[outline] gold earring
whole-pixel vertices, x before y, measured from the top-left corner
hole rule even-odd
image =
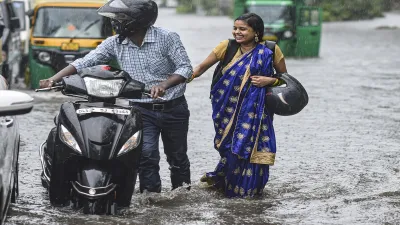
[[[255,42],[259,42],[259,40],[258,35],[255,35]]]

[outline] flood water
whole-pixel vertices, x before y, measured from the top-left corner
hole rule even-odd
[[[375,29],[383,25],[400,25],[400,15],[388,14],[383,18],[368,21],[324,23],[320,58],[310,59],[287,59],[286,63],[290,74],[298,78],[307,89],[310,99],[308,106],[298,115],[287,117],[276,116],[274,121],[278,148],[276,163],[270,170],[270,180],[261,199],[226,199],[220,194],[206,188],[199,180],[203,173],[213,170],[220,156],[213,148],[213,132],[209,91],[212,69],[189,85],[186,94],[191,112],[189,146],[193,186],[191,192],[181,189],[170,191],[169,172],[165,157],[161,157],[162,194],[145,195],[135,194],[130,207],[117,216],[90,216],[65,208],[55,208],[51,206],[45,190],[41,185],[39,177],[41,170],[38,147],[46,138],[49,130],[53,127],[53,118],[62,102],[68,100],[59,93],[37,93],[25,91],[34,96],[36,102],[33,112],[19,118],[22,141],[20,156],[20,195],[16,204],[12,204],[6,224],[400,224],[400,218],[400,62],[400,29]],[[172,9],[162,9],[156,25],[179,32],[193,65],[200,63],[220,41],[231,37],[232,20],[226,17],[205,17],[193,15],[176,15]]]

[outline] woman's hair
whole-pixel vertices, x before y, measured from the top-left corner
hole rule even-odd
[[[261,17],[254,13],[247,13],[243,14],[234,20],[236,21],[238,20],[245,21],[256,33],[258,35],[259,41],[262,41],[262,39],[264,35],[264,23]]]

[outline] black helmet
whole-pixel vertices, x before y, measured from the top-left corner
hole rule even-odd
[[[157,18],[158,14],[158,9],[157,5],[154,1],[150,0],[111,0],[98,9],[98,13],[103,16],[120,21],[120,22],[127,21],[131,21],[138,26],[145,28],[150,26],[154,24]]]
[[[308,95],[306,91],[299,81],[292,76],[287,73],[283,73],[281,74],[276,74],[276,78],[282,79],[287,84],[282,86],[268,87],[267,90],[267,106],[269,113],[272,113],[283,116],[288,116],[296,114],[302,110],[308,103]]]
[[[113,21],[113,26],[117,34],[119,34],[125,37],[132,34],[138,30],[150,27],[154,24],[158,16],[158,9],[157,5],[154,1],[150,0],[110,0],[98,10],[98,13],[103,16],[111,18]]]

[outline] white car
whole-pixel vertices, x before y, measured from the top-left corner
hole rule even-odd
[[[18,124],[15,116],[29,113],[33,107],[33,98],[24,93],[16,91],[8,90],[4,77],[0,76],[0,225],[4,222],[10,202],[15,202],[18,192],[18,160],[20,137],[18,129]]]

